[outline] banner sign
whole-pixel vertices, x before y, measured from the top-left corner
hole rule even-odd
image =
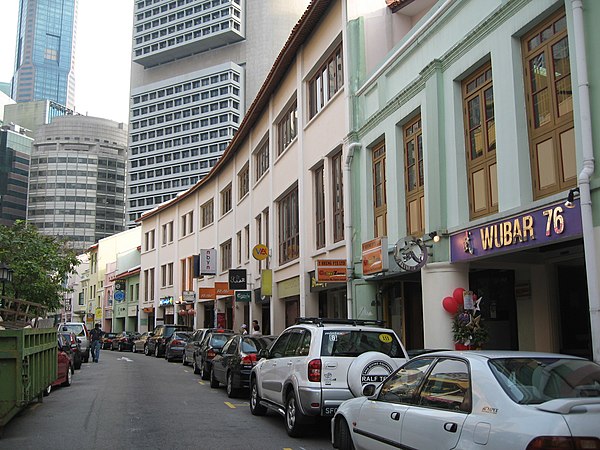
[[[347,282],[347,274],[346,259],[329,259],[327,260],[316,260],[316,267],[315,269],[316,281],[321,282],[334,282],[343,283]]]
[[[216,299],[216,291],[214,287],[210,288],[206,287],[200,287],[199,290],[199,300],[212,300]]]
[[[232,296],[234,292],[234,291],[229,288],[229,286],[228,282],[215,282],[215,292],[217,296]]]
[[[368,275],[375,274],[389,270],[388,243],[387,237],[381,237],[362,243],[362,263],[363,275]]]
[[[263,296],[272,296],[272,270],[270,269],[263,269],[261,272],[261,287],[260,285],[261,292]]]
[[[246,269],[229,269],[228,276],[229,274],[229,288],[235,290],[243,290],[247,288],[247,273]]]
[[[206,275],[216,275],[217,271],[217,252],[214,248],[212,249],[201,249],[199,257],[200,257],[200,270],[199,275],[203,276]]]
[[[582,230],[581,211],[578,197],[573,203],[574,208],[566,208],[562,202],[549,205],[518,215],[455,233],[450,236],[451,248],[451,262],[458,262],[520,250],[552,243],[562,240],[582,236]]]
[[[239,291],[235,291],[235,302],[243,302],[247,303],[251,302],[251,297],[252,292],[249,290],[237,290]]]

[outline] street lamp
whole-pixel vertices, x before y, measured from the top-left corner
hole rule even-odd
[[[13,272],[7,265],[2,262],[0,262],[0,282],[2,282],[2,296],[6,295],[5,294],[5,284],[8,280],[8,282],[12,282],[12,278]]]

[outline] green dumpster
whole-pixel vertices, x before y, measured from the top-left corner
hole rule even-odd
[[[0,330],[0,430],[17,413],[35,399],[41,402],[44,389],[57,378],[57,331],[53,328],[36,329],[32,328],[24,328],[22,329]]]

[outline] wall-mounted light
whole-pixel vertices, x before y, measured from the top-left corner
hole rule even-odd
[[[568,194],[567,199],[564,204],[564,206],[570,209],[574,208],[575,206],[574,201],[575,195],[580,193],[580,189],[581,188],[577,187],[576,188],[570,189]]]
[[[439,243],[442,237],[447,237],[448,235],[447,231],[443,230],[444,231],[434,231],[430,233],[429,232],[429,236],[433,241],[435,243]]]

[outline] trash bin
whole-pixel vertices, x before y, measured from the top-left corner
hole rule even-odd
[[[43,390],[57,378],[57,332],[55,328],[36,329],[31,327],[21,329],[14,329],[0,330],[0,432],[12,417],[34,400],[42,401]]]

